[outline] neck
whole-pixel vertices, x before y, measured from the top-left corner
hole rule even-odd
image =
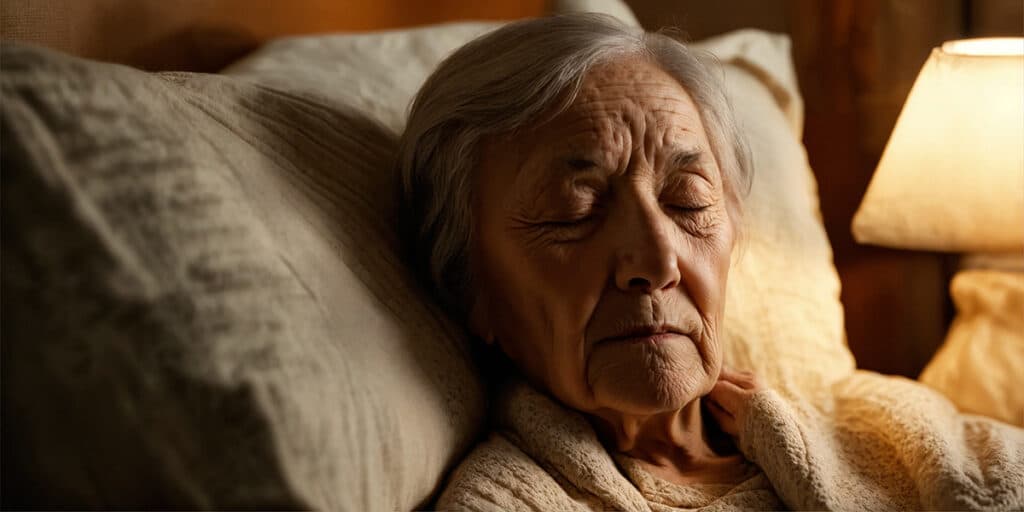
[[[607,447],[653,466],[663,468],[670,468],[683,473],[701,469],[721,457],[713,448],[704,420],[699,398],[679,409],[651,415],[633,415],[605,409],[590,415],[591,422]]]

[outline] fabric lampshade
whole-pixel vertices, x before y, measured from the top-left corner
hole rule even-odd
[[[952,41],[934,49],[915,82],[865,196],[853,220],[853,234],[859,242],[899,248],[956,252],[1018,252],[1024,249],[1024,38],[994,38]]]

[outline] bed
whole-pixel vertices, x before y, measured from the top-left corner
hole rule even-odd
[[[3,36],[81,56],[133,66],[105,64],[4,42],[3,401],[5,462],[21,471],[4,471],[4,505],[16,508],[316,508],[354,510],[427,508],[434,502],[447,474],[480,436],[487,412],[483,385],[466,335],[424,293],[399,256],[388,161],[409,100],[424,77],[447,52],[504,19],[543,14],[551,7],[538,3],[409,3],[260,2],[3,2]],[[828,388],[857,368],[847,341],[839,277],[819,204],[818,187],[803,143],[805,105],[799,89],[790,38],[758,31],[741,31],[698,42],[724,60],[764,172],[752,194],[748,246],[730,284],[729,361],[755,370],[786,397]],[[594,2],[624,17],[633,15],[618,2]],[[557,2],[559,9],[577,9],[587,2]],[[478,21],[418,26],[468,18]]]

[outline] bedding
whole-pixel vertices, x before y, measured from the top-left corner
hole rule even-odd
[[[396,134],[359,112],[236,78],[196,74],[149,74],[126,67],[85,61],[36,48],[3,44],[2,102],[3,370],[4,465],[4,501],[5,507],[100,508],[397,510],[425,506],[447,470],[472,443],[484,418],[483,386],[469,355],[463,331],[434,306],[399,259],[388,171]]]
[[[388,510],[426,507],[485,423],[484,384],[473,365],[468,338],[433,303],[406,269],[397,251],[389,160],[410,99],[428,73],[448,52],[496,24],[459,23],[399,31],[286,38],[272,42],[219,75],[150,73],[5,43],[2,49],[3,295],[3,335],[4,462],[25,471],[4,473],[5,491],[23,484],[20,496],[5,492],[4,505],[22,500],[57,508],[313,508],[335,510]],[[754,152],[755,179],[729,285],[725,330],[727,363],[756,371],[808,421],[827,421],[832,389],[851,381],[855,364],[845,345],[838,281],[818,209],[816,187],[800,141],[802,109],[785,37],[744,30],[695,45],[716,54]]]
[[[959,272],[953,279],[949,288],[958,312],[944,343],[923,371],[919,379],[922,383],[946,395],[961,411],[988,416],[1024,428],[1024,393],[1020,392],[1020,380],[1024,367],[1024,274],[1021,270],[969,269]]]
[[[437,505],[441,510],[611,510],[636,511],[782,509],[809,510],[1018,510],[1024,507],[1024,430],[988,418],[961,414],[941,395],[910,380],[859,371],[831,383],[826,394],[813,398],[784,398],[768,388],[754,395],[745,423],[740,426],[740,450],[760,468],[738,485],[706,484],[677,485],[650,474],[636,461],[624,455],[610,456],[589,423],[582,415],[567,409],[521,382],[509,381],[495,402],[495,431],[459,465]]]

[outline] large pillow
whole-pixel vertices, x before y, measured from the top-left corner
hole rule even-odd
[[[822,385],[853,371],[855,362],[845,343],[839,281],[819,210],[816,183],[801,142],[803,104],[797,88],[788,37],[755,30],[743,30],[691,45],[717,59],[739,123],[748,136],[754,159],[754,181],[747,202],[743,241],[738,245],[729,283],[725,328],[727,364],[757,371],[765,381],[788,394],[823,389]],[[403,127],[409,102],[437,60],[470,38],[494,27],[490,24],[455,24],[446,26],[383,34],[306,36],[276,40],[224,71],[229,74],[337,105],[351,105],[397,130]]]
[[[753,370],[785,396],[805,395],[829,389],[826,385],[854,371],[856,364],[846,344],[839,278],[832,261],[832,251],[820,215],[816,182],[801,141],[804,106],[798,92],[788,37],[745,29],[696,44],[715,55],[723,64],[723,77],[737,119],[749,140],[754,163],[754,180],[745,204],[745,222],[729,279],[725,323],[727,364]]]
[[[433,307],[398,257],[390,170],[396,134],[356,111],[236,78],[193,74],[149,74],[126,67],[89,62],[35,48],[4,44],[2,51],[2,312],[3,502],[5,508],[255,509],[406,510],[427,504],[448,469],[469,447],[483,422],[484,396],[461,329]]]

